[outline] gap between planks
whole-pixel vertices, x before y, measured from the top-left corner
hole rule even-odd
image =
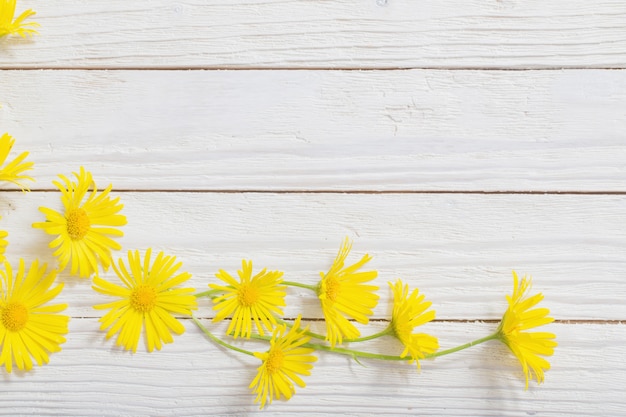
[[[355,67],[250,67],[235,66],[231,67],[227,66],[183,67],[139,67],[129,66],[107,67],[15,67],[6,67],[0,65],[0,70],[5,71],[39,71],[43,70],[50,71],[354,71],[358,72],[401,71],[411,71],[415,70],[434,71],[494,71],[513,72],[536,71],[590,70],[626,70],[626,66],[565,66],[535,67],[531,66],[525,67],[493,67],[485,66],[447,67],[431,67],[427,66],[417,67],[365,67],[361,68]]]
[[[258,189],[181,189],[113,189],[117,193],[163,193],[167,192],[178,193],[187,193],[228,194],[353,194],[357,195],[362,194],[457,194],[480,195],[626,195],[626,191],[591,191],[569,190],[558,191],[554,190],[534,191],[519,191],[509,190],[495,191],[473,190],[351,190],[284,190]],[[30,192],[45,193],[58,192],[58,189],[31,189]],[[8,189],[0,192],[23,193],[21,190],[13,189]]]
[[[566,320],[558,319],[551,322],[557,324],[564,324],[568,325],[573,324],[591,324],[614,325],[626,325],[626,320],[605,320],[583,319]],[[498,319],[434,319],[429,323],[487,323],[496,324],[501,321]],[[80,316],[69,316],[73,319],[100,319],[101,316],[82,315]],[[300,319],[307,322],[322,322],[326,319],[320,318],[308,318],[304,317]],[[390,319],[370,319],[369,322],[376,323],[389,323]],[[211,320],[215,317],[209,316],[196,316],[197,319],[207,320]],[[284,317],[283,320],[290,321],[295,321],[296,317]],[[176,317],[180,320],[192,320],[192,317]],[[224,321],[230,321],[232,318],[225,318]],[[348,320],[352,322],[357,322],[353,319]]]

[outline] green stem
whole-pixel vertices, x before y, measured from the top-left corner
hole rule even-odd
[[[354,343],[366,341],[375,339],[389,334],[393,333],[393,328],[390,324],[388,327],[381,331],[368,336],[364,336],[359,338],[351,339],[343,339],[343,342],[350,343]]]
[[[353,339],[343,339],[343,342],[348,343],[354,343],[366,341],[375,339],[386,335],[392,333],[393,329],[392,326],[388,326],[387,328],[377,333],[371,335]],[[304,334],[320,340],[325,340],[327,336],[309,331],[305,331]],[[289,328],[293,327],[293,324],[276,317],[277,322],[280,324],[284,324]]]
[[[446,355],[457,352],[476,345],[498,338],[499,333],[496,332],[490,335],[473,341],[456,347],[441,351],[436,352],[425,356],[425,358],[430,359]]]
[[[305,334],[314,338],[322,340],[325,340],[326,336],[316,333],[306,330],[308,331],[304,332]],[[277,317],[275,317],[277,322],[280,324],[284,324],[289,328],[293,327],[293,323],[288,322]]]
[[[337,347],[333,348],[329,346],[317,344],[318,343],[306,343],[301,346],[324,351],[332,352],[353,357],[354,358],[358,357],[382,360],[399,361],[406,361],[410,359],[406,357],[403,358],[399,356],[394,355],[390,355],[378,354],[367,352]]]
[[[356,358],[358,357],[382,360],[399,361],[407,361],[411,359],[410,357],[402,357],[395,355],[389,355],[379,354],[337,347],[333,348],[329,346],[316,343],[306,343],[301,346],[318,350],[331,352],[349,356]],[[464,349],[498,338],[499,333],[497,331],[496,333],[453,348],[431,354],[425,355],[424,359],[432,359],[441,356],[457,352]],[[252,334],[251,337],[255,339],[268,341],[272,338],[268,336],[263,336],[256,334]],[[383,330],[380,335],[381,335],[387,331]]]
[[[197,298],[204,297],[211,297],[215,294],[222,292],[223,291],[219,290],[213,289],[214,290],[209,290],[199,293],[195,294],[196,299]]]
[[[301,345],[302,347],[306,347],[318,350],[326,351],[336,353],[353,357],[359,357],[376,359],[387,360],[409,360],[406,358],[400,358],[399,356],[378,354],[336,347],[332,348],[329,346],[316,343],[306,343]],[[263,336],[256,334],[252,334],[251,338],[259,340],[263,340],[267,341],[271,340],[271,336]]]
[[[192,313],[192,318],[195,323],[211,340],[220,345],[227,348],[247,355],[254,356],[254,353],[237,347],[223,341],[215,336],[204,326],[200,322]]]
[[[282,281],[282,284],[290,286],[298,287],[308,289],[317,293],[317,285],[309,285],[296,282],[286,281]]]

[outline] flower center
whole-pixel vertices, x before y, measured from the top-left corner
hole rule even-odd
[[[258,289],[247,284],[244,284],[240,289],[238,293],[238,300],[241,306],[249,307],[255,304],[258,300],[260,296]]]
[[[331,277],[326,280],[325,290],[326,298],[329,300],[334,302],[338,297],[340,293],[341,285],[337,279]]]
[[[138,311],[143,312],[147,312],[153,309],[156,304],[157,294],[155,288],[149,285],[142,284],[132,291],[130,298],[130,303],[133,308]]]
[[[278,349],[269,351],[269,356],[265,364],[267,371],[272,374],[280,370],[282,366],[284,356],[282,351]]]
[[[87,214],[83,208],[77,208],[70,211],[66,218],[67,226],[67,231],[69,235],[72,240],[79,240],[85,237],[90,228],[90,223],[89,218]]]
[[[28,320],[28,311],[22,303],[18,302],[11,302],[6,305],[2,308],[1,319],[4,327],[10,331],[16,332],[24,328]]]

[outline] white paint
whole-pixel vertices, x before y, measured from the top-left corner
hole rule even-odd
[[[626,192],[626,71],[594,69],[626,66],[626,8],[623,0],[563,1],[368,0],[360,3],[341,1],[248,0],[227,2],[144,0],[59,0],[52,2],[18,1],[18,10],[36,8],[42,34],[31,40],[0,40],[0,68],[16,70],[0,71],[0,134],[7,130],[17,138],[16,151],[30,150],[37,180],[32,194],[0,191],[0,228],[10,231],[9,259],[38,257],[54,265],[46,234],[29,226],[43,218],[37,206],[60,207],[58,192],[50,193],[54,176],[87,166],[102,186],[111,181],[122,197],[129,222],[121,241],[126,249],[154,247],[176,255],[193,275],[190,284],[204,290],[219,267],[235,272],[244,256],[263,266],[283,269],[289,279],[312,283],[328,268],[344,235],[355,238],[352,260],[370,251],[382,299],[364,335],[383,327],[391,309],[386,281],[401,277],[427,295],[441,320],[424,327],[446,348],[486,335],[495,329],[511,287],[510,269],[530,274],[558,323],[549,326],[559,343],[544,385],[525,390],[519,365],[506,348],[494,342],[424,364],[420,375],[410,365],[367,362],[364,368],[344,358],[322,353],[312,375],[291,401],[273,403],[264,415],[332,415],[615,416],[624,414],[626,324],[626,197],[605,192]],[[187,333],[159,352],[128,354],[104,339],[91,305],[106,299],[90,290],[90,282],[60,274],[66,285],[60,299],[69,303],[70,331],[62,352],[52,355],[50,364],[28,373],[1,374],[0,415],[120,416],[257,415],[248,387],[259,361],[216,348],[186,319]],[[322,317],[312,292],[290,289],[285,316]],[[148,69],[300,68],[308,71],[144,71]],[[366,345],[363,349],[399,353],[397,342],[385,340]],[[602,192],[570,195],[513,194],[509,192]],[[206,299],[197,314],[206,319],[214,316]],[[507,71],[530,68],[588,68],[583,70]],[[437,194],[441,192],[493,191],[505,194]],[[309,193],[324,190],[365,192],[350,194]],[[20,71],[25,68],[78,70]],[[263,346],[247,343],[246,348],[263,350]],[[220,334],[225,324],[211,327]]]
[[[113,340],[105,341],[96,319],[73,319],[70,323],[70,334],[62,352],[52,355],[49,364],[27,374],[3,375],[0,416],[60,414],[67,416],[99,415],[104,416],[257,415],[422,415],[448,416],[453,415],[510,416],[543,415],[620,415],[625,406],[623,346],[626,342],[626,327],[622,325],[551,325],[549,329],[558,335],[559,345],[543,385],[531,382],[527,392],[520,365],[504,345],[492,342],[432,361],[423,361],[421,374],[408,364],[363,360],[365,368],[344,357],[321,352],[310,377],[305,377],[306,389],[299,388],[289,402],[277,401],[260,412],[248,387],[260,362],[254,358],[221,349],[206,339],[189,320],[185,320],[187,332],[158,352],[139,351],[134,355],[115,348]],[[440,322],[429,326],[428,331],[439,338],[442,347],[454,346],[483,336],[494,330],[494,324]],[[397,342],[391,338],[379,342],[351,347],[370,351],[401,352]],[[267,344],[247,342],[240,346],[255,351],[266,351]],[[210,326],[218,336],[226,329],[224,325]],[[372,332],[381,327],[373,325]]]
[[[84,164],[117,187],[126,189],[295,190],[349,190],[626,191],[626,71],[411,71],[371,72],[315,71],[0,71],[1,86],[0,131],[8,131],[16,137],[18,149],[30,149],[36,163],[37,188],[51,189],[49,178]]]
[[[378,0],[355,2],[339,0],[312,1],[282,0],[237,0],[221,1],[187,0],[178,3],[165,0],[118,0],[98,1],[68,0],[49,2],[22,0],[18,9],[31,7],[38,12],[35,20],[42,24],[41,35],[34,42],[14,40],[0,43],[0,68],[78,67],[223,68],[416,68],[551,68],[574,67],[624,67],[626,63],[626,6],[622,0],[597,0],[592,3],[581,0],[468,1],[464,0],[388,0],[383,8]]]
[[[120,193],[128,223],[122,243],[126,250],[154,248],[179,256],[194,279],[189,283],[200,291],[216,280],[214,274],[221,268],[235,273],[243,258],[252,260],[258,271],[265,267],[284,271],[287,280],[316,284],[322,271],[328,270],[345,235],[354,238],[352,261],[356,263],[366,252],[372,255],[371,267],[378,270],[381,299],[375,318],[386,319],[390,313],[388,282],[400,278],[427,294],[441,319],[498,319],[506,307],[505,297],[512,289],[511,269],[534,276],[536,291],[543,292],[556,319],[583,319],[626,320],[626,288],[623,277],[626,266],[626,196],[386,194],[263,194],[168,193]],[[47,244],[53,239],[40,230],[30,229],[31,223],[45,219],[36,207],[62,208],[58,193],[12,193],[3,198],[0,212],[11,242],[6,254],[9,259],[38,257],[51,264],[55,263]],[[98,299],[85,281],[62,276],[68,283],[65,297],[72,303],[76,316],[95,316],[91,306]],[[311,291],[292,289],[285,314],[291,318],[303,310],[307,317],[321,317],[318,302]]]

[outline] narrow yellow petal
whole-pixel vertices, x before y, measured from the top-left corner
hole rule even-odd
[[[543,294],[528,295],[531,285],[531,278],[523,277],[520,282],[518,275],[513,271],[514,288],[512,295],[506,297],[509,305],[502,318],[498,331],[498,336],[501,341],[506,344],[519,361],[526,379],[526,390],[530,379],[535,378],[539,384],[544,381],[544,371],[550,369],[550,363],[542,356],[550,356],[554,353],[554,349],[557,345],[554,334],[547,332],[524,332],[550,323],[555,319],[548,317],[549,309],[545,308],[534,308],[543,298]]]
[[[160,350],[163,344],[173,343],[172,333],[179,335],[183,333],[185,329],[172,313],[189,314],[198,307],[193,288],[172,288],[171,283],[182,284],[192,276],[187,272],[175,275],[181,264],[176,264],[174,256],[165,256],[161,251],[153,261],[150,248],[143,257],[138,251],[129,251],[127,255],[128,263],[121,260],[117,263],[111,263],[121,285],[107,281],[99,276],[94,277],[93,289],[98,292],[117,299],[105,304],[95,305],[94,308],[110,310],[101,318],[101,330],[107,330],[107,339],[117,333],[116,344],[128,350],[136,351],[143,331],[146,338],[147,351]]]
[[[71,274],[83,277],[89,277],[101,267],[106,271],[111,263],[111,252],[120,249],[121,245],[114,239],[124,234],[117,227],[126,224],[126,218],[120,212],[124,206],[107,196],[111,186],[104,191],[99,193],[96,185],[90,173],[81,167],[79,173],[74,173],[75,181],[59,174],[60,181],[53,182],[61,192],[61,201],[65,210],[61,213],[49,208],[43,207],[39,209],[46,217],[46,221],[34,223],[33,227],[41,229],[48,234],[55,236],[50,245],[59,261],[61,271],[69,265]]]
[[[66,308],[66,304],[47,304],[58,296],[63,286],[62,284],[52,287],[57,272],[47,270],[46,264],[40,265],[36,259],[27,269],[24,261],[20,259],[16,275],[9,262],[4,262],[3,267],[0,271],[0,318],[0,343],[2,347],[0,355],[0,366],[4,365],[6,370],[10,373],[14,365],[21,370],[30,370],[36,362],[39,366],[48,362],[48,354],[61,350],[60,345],[66,341],[63,335],[67,334],[69,317],[58,313]]]

